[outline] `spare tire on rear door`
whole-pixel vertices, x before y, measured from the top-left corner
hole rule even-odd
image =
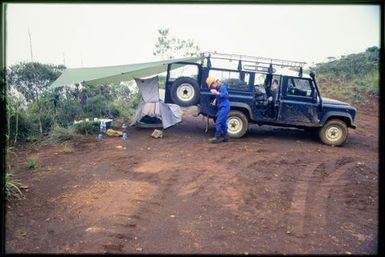
[[[194,79],[190,77],[181,77],[176,79],[173,83],[170,88],[170,95],[173,102],[178,105],[183,106],[185,107],[194,105],[198,103],[200,95],[200,91],[198,82]]]

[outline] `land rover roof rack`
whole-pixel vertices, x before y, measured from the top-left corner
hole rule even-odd
[[[207,60],[206,65],[210,68],[212,67],[211,62],[212,59],[226,60],[231,61],[238,61],[238,71],[258,71],[262,72],[275,73],[275,67],[287,68],[293,68],[298,69],[300,78],[302,77],[303,71],[303,66],[307,63],[305,62],[296,61],[288,60],[271,58],[243,55],[212,52],[201,52],[202,61],[202,65],[205,58]]]

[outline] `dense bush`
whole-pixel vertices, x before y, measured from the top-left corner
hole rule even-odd
[[[74,129],[76,133],[83,134],[83,135],[94,134],[98,133],[100,130],[100,125],[98,122],[88,121],[90,122],[83,121],[85,122],[81,122],[74,125]]]
[[[71,137],[72,132],[77,132],[83,134],[92,134],[99,130],[98,124],[91,124],[85,123],[76,126],[70,129],[73,125],[75,120],[99,118],[114,118],[125,120],[131,118],[134,113],[140,98],[140,93],[130,90],[129,86],[133,86],[133,81],[124,84],[96,85],[77,84],[53,89],[49,86],[61,73],[66,68],[62,65],[56,66],[37,63],[21,63],[9,67],[6,73],[8,94],[8,124],[9,138],[10,142],[17,142],[18,140],[35,141],[42,139],[48,135],[51,140],[59,142]]]
[[[318,80],[321,92],[323,95],[333,97],[351,102],[362,101],[365,94],[370,95],[379,96],[379,47],[370,47],[365,52],[343,56],[339,59],[334,58],[330,58],[330,61],[325,63],[318,63],[316,67],[318,76]]]
[[[72,140],[74,137],[74,132],[75,134],[74,128],[70,127],[70,128],[59,127],[61,126],[57,125],[50,131],[49,137],[50,141],[56,143],[60,143],[68,140]]]

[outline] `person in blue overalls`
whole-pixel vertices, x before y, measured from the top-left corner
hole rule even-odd
[[[230,106],[229,95],[225,84],[211,76],[206,79],[206,82],[210,88],[210,92],[217,96],[212,104],[217,106],[218,110],[216,116],[217,116],[216,120],[215,129],[216,127],[215,137],[209,139],[209,142],[213,143],[228,142],[227,125],[227,117],[230,110]]]

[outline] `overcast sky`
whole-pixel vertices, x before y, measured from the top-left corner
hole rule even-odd
[[[160,59],[153,56],[154,46],[157,41],[158,34],[157,30],[161,28],[169,28],[172,36],[183,39],[192,39],[204,51],[211,51],[304,61],[308,63],[324,61],[330,56],[337,56],[364,51],[368,47],[380,45],[380,7],[376,5],[265,5],[256,4],[242,5],[172,4],[19,4],[7,4],[7,66],[23,61],[31,61],[30,43],[28,29],[31,35],[33,60],[43,63],[64,64],[69,68],[117,65],[151,61]]]

